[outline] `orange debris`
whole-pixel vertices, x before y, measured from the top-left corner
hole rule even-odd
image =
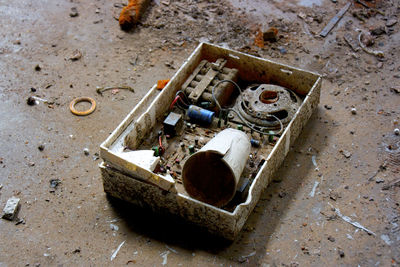
[[[254,44],[257,46],[261,48],[264,48],[264,43],[263,32],[259,29],[256,34]]]
[[[168,83],[170,80],[168,79],[164,80],[158,80],[157,83],[157,88],[158,90],[162,90]]]
[[[129,0],[129,2],[127,6],[123,8],[120,14],[119,20],[120,28],[124,30],[128,30],[132,28],[139,20],[141,16],[144,11],[145,7],[149,1],[147,0]]]

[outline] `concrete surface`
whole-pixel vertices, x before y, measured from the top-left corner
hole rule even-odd
[[[385,59],[379,59],[362,51],[353,52],[343,39],[343,33],[348,32],[357,37],[356,29],[369,30],[399,17],[399,1],[377,1],[376,7],[385,13],[366,18],[364,23],[351,15],[361,6],[352,7],[326,39],[316,36],[345,2],[324,0],[316,1],[231,1],[232,5],[223,1],[154,1],[136,29],[128,33],[120,31],[117,20],[121,6],[118,2],[77,0],[63,1],[0,1],[0,115],[0,202],[2,210],[9,197],[15,196],[21,199],[19,218],[13,221],[0,220],[0,266],[96,266],[119,265],[170,266],[234,266],[243,264],[253,266],[396,266],[400,263],[399,186],[394,183],[399,178],[400,162],[399,136],[394,135],[393,130],[398,127],[400,101],[399,86],[399,23],[386,28],[388,32],[376,37],[372,48],[384,51]],[[170,77],[200,41],[205,40],[321,73],[324,77],[320,106],[288,155],[276,177],[280,181],[267,188],[236,242],[230,243],[212,237],[174,218],[164,218],[108,198],[103,191],[96,156],[100,144],[157,80]],[[98,106],[94,113],[86,117],[76,117],[69,112],[69,102],[80,95],[96,98]],[[256,28],[276,26],[281,34],[278,43],[267,43],[263,49],[253,46]],[[135,88],[135,93],[122,90],[113,94],[109,91],[102,97],[96,94],[96,87],[126,85]],[[351,225],[337,216],[330,205],[376,234],[371,235]],[[50,101],[29,107],[25,101],[31,95]],[[76,49],[84,56],[75,62],[69,59]],[[71,7],[76,7],[80,15],[70,18]],[[59,179],[61,184],[51,187],[50,179]],[[89,156],[84,155],[84,148],[89,148]],[[358,111],[355,115],[350,112],[353,107]],[[117,253],[113,252],[124,242]]]

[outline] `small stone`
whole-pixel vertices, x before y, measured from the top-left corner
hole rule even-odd
[[[35,166],[35,163],[33,162],[29,162],[28,165],[32,167],[33,166]]]
[[[55,189],[61,184],[61,180],[59,179],[52,179],[48,182],[50,182],[50,186],[51,188],[55,188]]]
[[[386,34],[386,30],[385,26],[379,26],[377,27],[376,27],[372,29],[370,30],[372,31],[370,31],[372,35],[379,35]]]
[[[38,63],[34,68],[35,71],[41,71],[42,68]]]
[[[330,235],[327,239],[331,242],[335,242],[335,238],[331,236]]]
[[[3,209],[3,213],[2,218],[5,219],[9,220],[13,220],[17,214],[19,209],[19,205],[20,199],[15,197],[11,197],[7,202],[5,208]]]
[[[345,255],[344,251],[340,250],[338,250],[339,255],[341,258],[345,257]]]
[[[27,105],[32,106],[36,105],[37,103],[34,97],[30,96],[32,97],[28,97],[27,101]]]
[[[269,29],[264,32],[263,33],[263,40],[266,41],[275,42],[277,41],[278,29],[277,29],[274,27],[270,27]]]
[[[88,148],[84,148],[84,150],[83,151],[86,156],[88,156],[90,152]]]
[[[399,128],[395,128],[394,131],[394,132],[395,135],[399,135],[400,133],[400,132]]]
[[[37,91],[36,88],[31,87],[31,89],[30,87],[31,92],[36,92]]]
[[[356,108],[351,108],[351,112],[354,116],[355,114],[356,116],[357,112]]]
[[[74,50],[71,57],[69,58],[71,61],[75,61],[79,60],[82,56],[82,53],[78,50]]]
[[[45,148],[46,147],[42,144],[38,146],[39,151],[43,151]]]
[[[325,109],[330,110],[332,109],[332,106],[328,105],[324,105]]]
[[[77,17],[79,14],[77,8],[78,7],[72,7],[70,12],[69,15],[71,17]]]
[[[331,199],[335,201],[336,201],[339,196],[337,192],[331,191],[329,195],[330,199]]]
[[[390,19],[386,22],[386,26],[389,27],[391,27],[395,25],[397,23],[397,19]]]
[[[375,181],[378,185],[379,183],[383,183],[386,181],[384,179],[378,177],[378,179],[377,177]]]
[[[352,154],[350,154],[352,153],[346,150],[342,150],[341,152],[345,157],[346,158],[350,158]]]

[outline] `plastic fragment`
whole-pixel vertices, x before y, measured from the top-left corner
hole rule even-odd
[[[117,248],[113,253],[111,256],[110,260],[112,261],[117,255],[119,251],[125,242],[124,240]]]

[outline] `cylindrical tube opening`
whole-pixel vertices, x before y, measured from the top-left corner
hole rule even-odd
[[[234,196],[236,189],[236,184],[235,175],[230,167],[223,159],[224,156],[214,151],[200,151],[189,158],[185,164],[182,175],[185,189],[190,196],[196,199],[215,206],[220,207],[226,205]]]

